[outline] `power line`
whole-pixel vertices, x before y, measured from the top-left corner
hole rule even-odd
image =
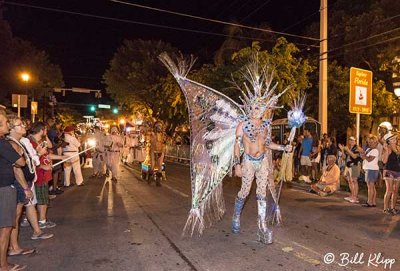
[[[400,17],[400,14],[398,14],[391,17],[387,18],[386,18],[377,22],[370,24],[369,27],[383,23],[394,19]],[[347,34],[345,31],[344,33],[338,34],[335,35],[330,37],[330,39],[333,39],[341,37],[346,35]]]
[[[48,11],[68,14],[94,18],[125,23],[135,24],[153,27],[155,27],[173,30],[202,34],[226,37],[231,37],[231,35],[220,33],[190,29],[178,27],[148,23],[130,20],[104,16],[86,13],[77,12],[59,9],[45,7],[26,4],[16,3],[17,2],[4,1],[5,4],[24,7],[31,8]],[[272,41],[270,40],[250,37],[235,35],[235,37],[254,41],[254,40],[261,41]],[[293,44],[304,46],[315,47],[319,47],[317,46],[308,44],[298,43]]]
[[[320,10],[317,10],[317,11],[309,15],[295,23],[287,27],[282,30],[283,32],[286,31],[291,28],[305,21],[310,18],[316,14],[320,12]]]
[[[276,31],[261,28],[248,26],[240,24],[222,21],[220,20],[211,19],[203,17],[186,14],[178,12],[171,11],[163,9],[156,8],[142,5],[126,2],[118,0],[109,0],[112,2],[123,4],[140,8],[147,9],[159,12],[171,14],[190,18],[195,19],[216,23],[233,26],[266,32],[286,36],[288,36],[305,39],[315,41],[319,41],[319,39],[310,37],[292,34]]]
[[[384,44],[390,42],[400,39],[400,36],[396,36],[398,37],[391,38],[384,41],[379,42],[360,47],[349,49],[348,51],[352,52],[371,47],[378,45]],[[333,54],[332,56],[329,56],[325,58],[321,58],[320,60],[324,60],[329,58],[333,58],[346,54],[346,52],[342,52],[342,53]],[[320,54],[320,57],[326,54],[325,52],[324,54]]]
[[[266,5],[273,0],[268,0],[266,1],[257,8],[255,9],[250,13],[239,21],[243,22],[246,19],[253,15]]]
[[[389,30],[388,31],[373,35],[357,41],[352,42],[345,44],[342,46],[334,48],[328,51],[327,53],[333,52],[338,50],[349,46],[352,45],[366,41],[370,39],[374,38],[391,33],[392,32],[396,32],[394,31],[400,30],[400,27],[397,28]]]

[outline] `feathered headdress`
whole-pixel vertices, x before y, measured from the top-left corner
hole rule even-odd
[[[291,87],[289,85],[285,90],[278,94],[274,95],[278,82],[277,82],[271,87],[274,77],[274,70],[266,66],[260,68],[259,63],[258,56],[254,54],[251,60],[244,68],[241,73],[246,80],[247,81],[243,83],[244,87],[240,87],[238,83],[232,78],[232,83],[235,88],[241,91],[243,97],[239,97],[243,104],[242,107],[245,110],[246,114],[250,114],[252,105],[258,104],[263,110],[278,108],[276,105],[279,98],[281,96]]]

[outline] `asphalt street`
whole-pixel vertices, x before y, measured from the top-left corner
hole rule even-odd
[[[240,187],[240,180],[236,178],[229,178],[224,181],[224,194],[227,212],[221,221],[205,231],[203,236],[190,238],[181,235],[190,207],[190,188],[189,167],[176,164],[167,164],[167,181],[157,188],[154,183],[150,185],[140,180],[139,166],[121,166],[118,184],[104,178],[86,179],[86,186],[68,188],[65,193],[52,200],[48,218],[57,223],[57,227],[46,230],[55,234],[54,238],[41,241],[29,240],[32,232],[30,228],[22,228],[20,236],[21,244],[25,247],[34,247],[38,250],[35,255],[11,257],[9,262],[28,265],[27,270],[232,270],[400,270],[400,238],[399,215],[393,217],[384,215],[381,208],[366,208],[345,202],[342,193],[324,198],[308,193],[304,188],[298,186],[282,190],[281,207],[284,223],[274,229],[275,239],[273,245],[262,245],[256,241],[257,213],[254,187],[243,210],[242,219],[242,232],[238,235],[230,234],[230,225],[234,199]],[[91,174],[90,169],[84,169],[85,176]]]

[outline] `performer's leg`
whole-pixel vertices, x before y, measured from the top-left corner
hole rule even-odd
[[[257,187],[256,192],[257,196],[258,214],[258,235],[259,241],[265,244],[272,244],[272,230],[268,229],[266,222],[267,203],[266,200],[266,191],[269,173],[267,160],[265,158],[262,162],[261,168],[256,172],[256,179]]]
[[[266,244],[271,244],[273,241],[273,234],[272,230],[268,229],[266,222],[266,214],[267,208],[266,199],[262,198],[257,195],[258,216],[258,237],[260,242]]]
[[[245,199],[248,195],[250,191],[252,182],[254,178],[254,169],[251,163],[252,162],[248,162],[244,161],[242,165],[242,185],[237,197],[235,201],[234,211],[232,221],[232,233],[239,233],[240,231],[240,216],[242,209],[244,205]]]

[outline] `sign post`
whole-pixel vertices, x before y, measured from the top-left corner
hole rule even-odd
[[[36,122],[35,121],[35,115],[37,114],[38,108],[38,102],[32,101],[31,103],[31,107],[32,123]]]
[[[349,111],[356,114],[356,136],[357,144],[359,144],[360,126],[360,114],[372,114],[372,72],[368,70],[358,69],[360,68],[351,67],[350,72],[350,84],[349,107]]]
[[[27,95],[13,94],[12,95],[12,105],[13,107],[17,107],[18,116],[20,119],[21,115],[21,108],[27,108]]]

